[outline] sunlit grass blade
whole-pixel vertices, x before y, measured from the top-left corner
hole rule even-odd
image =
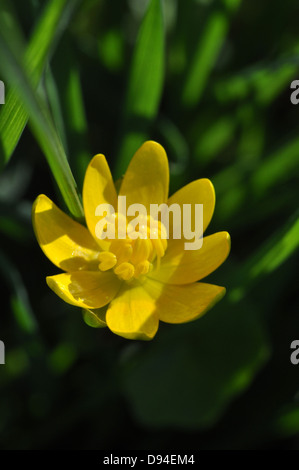
[[[116,167],[116,176],[119,177],[125,170],[133,154],[146,138],[149,126],[155,117],[157,113],[162,91],[164,75],[164,28],[161,5],[161,0],[151,0],[148,10],[143,20],[137,40],[133,56],[126,95],[123,114],[123,124]]]
[[[48,161],[49,165],[63,197],[70,211],[75,218],[83,218],[83,209],[76,188],[76,184],[71,171],[62,145],[47,107],[41,97],[35,91],[21,63],[20,59],[15,56],[11,50],[0,28],[0,57],[1,71],[8,82],[14,87],[18,97],[26,110],[30,118],[30,122],[34,135],[45,155]]]
[[[191,107],[196,105],[200,99],[204,90],[207,80],[216,61],[229,27],[230,19],[230,14],[240,5],[240,0],[232,0],[219,2],[220,6],[214,10],[213,9],[201,35],[198,43],[195,47],[195,51],[188,70],[183,88],[182,99],[182,103],[186,106]]]
[[[74,0],[71,2],[67,0],[53,0],[48,2],[46,7],[32,35],[25,53],[19,46],[14,48],[15,51],[18,48],[19,55],[23,57],[26,70],[32,82],[33,86],[37,86],[48,58],[58,38],[64,29],[68,22],[74,9],[78,3],[78,0]],[[11,88],[7,93],[5,106],[2,106],[0,114],[0,138],[1,142],[0,151],[0,167],[7,162],[12,154],[26,124],[28,115],[15,91]],[[15,43],[15,37],[19,36],[17,25],[11,22],[7,23],[7,16],[2,14],[0,17],[0,29],[5,33],[6,39],[10,45]]]

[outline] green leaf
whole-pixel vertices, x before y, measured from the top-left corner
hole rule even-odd
[[[285,437],[298,435],[299,431],[299,412],[298,403],[287,406],[283,411],[282,410],[276,418],[272,426],[276,432],[276,435]]]
[[[28,47],[24,54],[20,41],[14,46],[14,52],[23,57],[26,70],[34,87],[38,85],[41,76],[50,54],[53,50],[54,45],[66,26],[74,9],[78,3],[78,0],[71,1],[65,0],[53,0],[48,2],[46,7],[31,37]],[[0,167],[9,160],[14,150],[27,122],[28,116],[23,104],[15,90],[11,89],[7,93],[5,106],[2,106],[0,114],[0,138],[1,142],[0,153]],[[16,42],[15,37],[19,36],[17,24],[12,24],[11,18],[4,15],[2,10],[0,20],[2,34],[5,30],[5,36],[7,41],[10,45]],[[10,86],[10,80],[6,81]]]
[[[256,284],[261,282],[266,277],[277,269],[299,249],[299,214],[297,211],[290,220],[264,243],[247,261],[235,275],[232,281],[233,288],[227,295],[232,301],[237,302],[247,294]]]
[[[1,20],[0,23],[0,61],[2,73],[6,79],[14,88],[16,93],[30,117],[30,122],[34,135],[45,155],[65,202],[73,216],[79,219],[83,217],[83,209],[77,191],[75,182],[65,154],[64,150],[48,109],[44,101],[35,91],[19,59],[10,48],[5,28],[1,29]]]
[[[168,154],[171,155],[174,161],[169,161],[170,179],[170,193],[174,193],[179,188],[185,184],[185,173],[188,166],[189,158],[189,150],[185,138],[173,121],[164,116],[159,116],[156,121],[154,129],[158,134],[162,136],[162,140],[165,144]]]
[[[229,2],[225,1],[219,2],[220,4],[218,8],[212,11],[206,23],[203,31],[199,38],[199,42],[194,49],[195,51],[187,73],[182,95],[182,102],[185,106],[192,107],[197,105],[201,97],[207,82],[209,76],[214,66],[227,33],[229,26],[231,12],[235,10],[239,6],[240,0],[234,0]]]
[[[216,212],[222,223],[232,217],[233,225],[242,225],[254,223],[259,217],[269,217],[272,213],[277,212],[285,205],[290,205],[293,184],[285,186],[281,193],[274,191],[275,187],[294,179],[299,161],[299,140],[297,136],[277,149],[265,159],[260,159],[264,138],[262,126],[254,115],[251,121],[244,123],[244,133],[239,145],[239,162],[226,168],[214,176],[213,180],[218,198]],[[244,205],[250,197],[250,205],[259,203],[259,211],[244,211]]]
[[[257,65],[246,68],[237,74],[218,81],[214,86],[214,91],[217,99],[221,102],[226,102],[234,100],[243,100],[249,97],[261,106],[267,107],[272,102],[283,92],[288,88],[298,68],[298,57],[299,49],[297,44],[286,57],[281,57],[266,66]]]
[[[62,108],[62,104],[60,100],[58,86],[57,88],[56,82],[50,67],[47,67],[44,78],[44,91],[45,99],[48,103],[57,131],[62,142],[64,148],[67,153],[68,151],[67,141],[64,122]]]
[[[269,350],[264,332],[256,315],[255,309],[246,303],[235,307],[226,301],[198,321],[173,327],[167,326],[167,330],[158,332],[157,338],[143,350],[139,350],[123,367],[123,387],[136,419],[143,425],[154,427],[173,427],[181,429],[201,429],[212,426],[220,418],[231,401],[239,394],[248,387],[256,373],[269,357]]]
[[[80,72],[77,61],[72,46],[71,42],[67,36],[62,41],[53,61],[53,74],[55,78],[61,109],[65,133],[67,140],[67,147],[69,151],[69,160],[79,187],[81,190],[86,169],[91,157],[91,152],[89,151],[88,126],[85,111],[83,92],[80,77]]]
[[[51,368],[55,373],[59,375],[65,373],[70,369],[74,362],[76,358],[76,351],[73,345],[67,342],[63,342],[56,347],[51,353],[48,360]]]
[[[292,255],[299,247],[299,212],[281,229],[276,233],[271,238],[259,251],[256,255],[251,268],[248,273],[249,277],[253,279],[270,273],[274,271]]]
[[[219,118],[214,117],[212,122],[206,122],[205,132],[200,136],[196,145],[194,158],[197,160],[201,167],[212,161],[212,159],[219,155],[223,148],[231,142],[233,138],[236,126],[236,121],[230,116],[223,116]]]
[[[268,190],[280,182],[290,178],[298,168],[299,162],[299,138],[295,136],[295,138],[276,151],[261,163],[252,177],[252,185],[256,194],[260,197],[264,196]]]
[[[90,310],[92,309],[84,309],[82,310],[83,318],[84,322],[89,326],[95,328],[102,328],[107,327],[106,320],[105,322],[107,307],[102,307],[104,308]]]
[[[135,152],[147,137],[149,126],[157,114],[162,92],[164,75],[164,28],[161,5],[161,0],[151,0],[148,10],[143,20],[137,40],[132,61],[124,106],[122,136],[116,166],[116,177],[119,177],[126,169],[130,160]]]

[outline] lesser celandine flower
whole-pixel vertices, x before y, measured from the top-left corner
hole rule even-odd
[[[87,228],[72,219],[64,213],[45,195],[38,196],[33,207],[33,224],[38,242],[46,255],[63,273],[47,277],[48,286],[67,303],[86,309],[113,332],[126,338],[149,340],[155,336],[160,321],[168,323],[183,323],[197,319],[215,304],[225,294],[225,287],[199,282],[220,266],[229,254],[230,240],[228,232],[220,232],[204,237],[202,247],[195,250],[184,250],[185,238],[175,239],[171,237],[171,226],[169,239],[165,239],[161,222],[157,223],[155,240],[148,237],[134,239],[127,237],[113,240],[99,239],[96,233],[98,221],[97,208],[103,204],[110,204],[115,210],[115,219],[118,218],[117,207],[118,195],[106,160],[103,155],[96,155],[91,161],[86,172],[83,190],[83,202]],[[178,191],[168,199],[169,173],[167,156],[162,146],[157,143],[150,141],[144,143],[132,159],[120,187],[119,196],[126,196],[127,206],[136,203],[143,204],[150,214],[150,204],[177,204],[183,209],[184,204],[203,204],[203,231],[208,226],[213,214],[215,203],[215,195],[212,183],[207,179],[200,179],[192,182]],[[149,230],[145,222],[145,233]]]

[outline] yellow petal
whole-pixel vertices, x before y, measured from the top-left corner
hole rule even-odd
[[[150,204],[159,204],[167,202],[169,183],[169,170],[167,157],[164,148],[158,143],[151,141],[147,141],[139,148],[133,157],[125,174],[120,188],[119,195],[127,197],[126,201],[127,207],[132,204],[136,203],[143,204],[146,208],[148,216],[150,212]]]
[[[115,299],[111,303],[108,308],[106,316],[106,322],[111,331],[112,331],[116,334],[129,339],[151,340],[155,335],[158,328],[158,319],[155,313],[155,303],[148,293],[145,291],[141,285],[124,285]]]
[[[72,219],[63,212],[45,195],[39,195],[33,205],[32,212],[33,227],[39,244],[47,257],[57,266],[66,271],[74,271],[84,269],[92,270],[97,268],[98,263],[97,259],[99,248],[86,228]]]
[[[201,248],[197,250],[189,250],[179,249],[179,246],[174,244],[169,246],[164,257],[161,260],[160,268],[152,271],[148,277],[165,283],[174,284],[189,284],[203,279],[215,270],[224,262],[228,255],[230,250],[230,235],[226,232],[219,232],[203,238],[203,244]]]
[[[85,175],[83,189],[83,203],[87,226],[91,234],[102,249],[107,250],[109,249],[110,243],[104,240],[101,240],[96,237],[96,225],[99,221],[100,217],[95,215],[97,207],[101,204],[111,204],[115,212],[117,211],[117,195],[110,170],[108,164],[104,155],[99,154],[94,157],[89,164]]]
[[[183,204],[191,204],[191,225],[193,231],[194,229],[195,204],[203,204],[203,227],[202,233],[205,231],[212,217],[215,206],[215,191],[212,182],[207,179],[199,179],[190,183],[179,190],[168,199],[168,207],[172,204],[178,204],[181,209],[181,233],[183,237],[183,228],[182,224],[183,220]],[[185,241],[183,238],[180,240],[172,240],[172,230],[170,230],[169,235],[170,238],[169,243],[174,243],[179,244]]]
[[[108,304],[115,296],[120,287],[121,282],[119,280],[112,272],[106,272],[78,271],[80,272],[64,273],[52,276],[46,278],[48,286],[61,298],[69,304],[85,308],[96,309]]]
[[[156,299],[156,314],[161,321],[169,323],[185,323],[196,319],[204,314],[218,302],[225,294],[225,288],[220,286],[203,283],[195,283],[182,286],[170,285],[163,284],[159,282],[148,279],[143,286],[151,296]]]

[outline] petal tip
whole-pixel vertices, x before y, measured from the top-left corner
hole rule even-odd
[[[221,232],[220,233],[222,234],[224,241],[226,245],[226,250],[225,255],[221,264],[223,264],[225,262],[229,255],[231,250],[231,238],[229,233],[225,231]]]
[[[156,149],[163,150],[166,154],[164,147],[159,143],[153,140],[148,140],[144,142],[141,147],[155,147]]]
[[[32,215],[33,219],[36,213],[37,215],[39,212],[43,212],[48,209],[53,207],[54,204],[50,198],[44,194],[39,194],[41,195],[38,195],[33,203],[32,208]]]
[[[151,140],[147,140],[149,141],[145,141],[137,151],[136,153],[140,151],[141,149],[144,150],[148,152],[153,152],[156,154],[160,154],[158,155],[163,159],[167,161],[167,165],[168,163],[168,159],[166,151],[163,146],[159,143],[155,141]]]
[[[231,248],[231,237],[229,233],[228,232],[224,232],[226,236],[226,240],[229,248],[229,252]]]
[[[49,288],[50,287],[53,291],[53,288],[56,284],[55,280],[52,278],[55,276],[47,276],[46,278],[46,282]]]
[[[109,328],[113,333],[126,339],[134,340],[139,341],[149,341],[153,340],[157,332],[157,330],[153,333],[155,334],[147,334],[143,332],[120,332],[116,330],[111,328],[107,322],[107,325]]]
[[[106,158],[104,154],[96,154],[96,156],[95,154],[89,163],[89,166],[92,167],[96,167],[98,162],[101,160],[107,161],[106,160]]]

